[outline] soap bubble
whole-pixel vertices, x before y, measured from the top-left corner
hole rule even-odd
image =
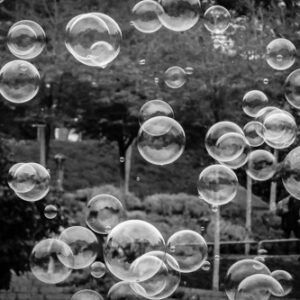
[[[279,38],[272,41],[267,45],[266,54],[266,60],[269,66],[274,69],[277,70],[285,70],[289,68],[295,63],[296,57],[296,48],[292,42],[286,39],[283,38]]]
[[[200,0],[161,0],[160,3],[163,9],[162,13],[158,15],[159,19],[163,25],[165,27],[170,30],[179,32],[186,31],[192,28],[198,22],[200,13]]]
[[[284,186],[288,193],[294,197],[300,200],[300,147],[298,146],[289,152],[285,158],[282,165],[282,173],[281,171],[282,181]]]
[[[60,261],[62,257],[64,261],[68,261],[68,265],[73,265],[74,259],[72,251],[68,245],[62,241],[55,239],[46,239],[41,241],[35,245],[30,256],[30,267],[33,274],[36,278],[45,283],[50,284],[56,284],[61,282],[68,278],[72,270]]]
[[[160,232],[152,225],[144,221],[138,220],[130,220],[121,223],[114,227],[108,236],[104,246],[104,256],[106,265],[109,271],[115,276],[120,279],[132,282],[135,281],[142,281],[150,278],[153,274],[153,270],[146,270],[142,277],[137,273],[132,273],[131,266],[132,262],[144,254],[155,250],[164,251],[165,247],[165,242]]]
[[[295,120],[293,116],[289,113],[285,111],[279,111],[275,110],[266,116],[263,125],[263,136],[266,143],[270,146],[276,149],[283,149],[288,147],[293,144],[296,138],[297,130],[297,125]]]
[[[22,20],[12,25],[8,32],[7,39],[7,44],[8,48],[13,55],[21,59],[32,59],[38,56],[43,50],[45,46],[45,41],[46,37],[45,33],[43,29],[40,25],[33,21],[29,20]]]
[[[54,205],[47,205],[44,210],[44,216],[48,219],[53,219],[57,216],[58,210],[56,206]]]
[[[71,266],[68,261],[63,257],[59,257],[62,263],[71,268],[76,269],[82,269],[87,267],[91,265],[95,260],[98,254],[98,250],[99,246],[97,238],[92,231],[84,227],[78,226],[74,226],[67,228],[60,234],[59,239],[67,244],[72,250],[74,257],[74,261]]]
[[[257,121],[263,124],[266,118],[272,113],[276,111],[279,112],[283,111],[282,110],[276,107],[271,106],[267,106],[258,111],[258,112],[256,116],[256,121]],[[259,132],[258,133],[259,135]]]
[[[108,292],[107,297],[108,300],[125,300],[123,299],[130,300],[139,300],[141,299],[140,295],[139,295],[136,293],[134,291],[131,287],[131,283],[124,281],[120,281],[113,285]]]
[[[281,285],[284,291],[284,292],[282,296],[286,296],[287,295],[292,291],[293,287],[293,280],[294,282],[293,276],[289,273],[283,270],[276,270],[271,273],[271,276],[278,281]]]
[[[159,3],[155,1],[151,0],[142,0],[136,4],[132,10],[132,20],[131,24],[139,31],[143,33],[153,33],[159,30],[162,26],[162,25],[158,17],[158,15],[163,13],[163,9]]]
[[[174,113],[172,107],[167,103],[161,100],[153,100],[146,102],[141,108],[139,114],[139,122],[141,126],[145,121],[154,117],[161,116],[165,116],[170,118],[174,118]]]
[[[208,261],[204,261],[202,267],[201,265],[201,270],[202,270],[206,272],[210,271],[211,267],[211,263]]]
[[[140,295],[148,299],[154,300],[158,300],[165,299],[171,296],[175,291],[178,287],[181,279],[181,274],[178,270],[179,266],[175,258],[167,253],[160,251],[152,251],[144,255],[153,256],[159,258],[163,263],[160,270],[151,278],[143,282],[135,283],[131,283],[132,288]],[[161,291],[157,291],[154,295],[150,296],[147,292],[145,288],[148,287],[155,286],[157,281],[163,282],[163,288]]]
[[[9,172],[8,183],[13,191],[23,193],[31,191],[34,187],[37,180],[37,174],[35,168],[29,163],[17,163],[10,168]]]
[[[137,140],[138,150],[142,157],[147,161],[153,164],[158,165],[164,165],[172,163],[178,159],[184,151],[185,143],[185,133],[183,129],[180,124],[173,119],[168,117],[162,116],[158,116],[150,119],[143,123],[139,131]]]
[[[100,294],[95,291],[88,289],[84,289],[77,292],[73,295],[72,294],[71,300],[103,300],[103,298]]]
[[[146,268],[147,272],[152,269],[154,271],[153,276],[137,284],[133,283],[131,286],[136,293],[147,298],[150,296],[151,297],[162,292],[165,288],[168,275],[168,271],[167,267],[162,259],[153,255],[147,253],[136,260],[131,264],[131,272],[139,274],[140,279],[144,274]]]
[[[248,166],[246,171],[247,175],[251,177],[253,179],[259,181],[264,181],[272,178],[276,171],[277,163],[276,159],[273,154],[265,150],[264,150],[258,149],[260,150],[255,150],[250,153],[248,161]]]
[[[111,195],[107,194],[100,194],[95,196],[89,201],[87,205],[87,209],[86,224],[95,232],[99,234],[106,234],[110,232],[112,228],[120,222],[123,217],[125,212],[122,203],[118,199]]]
[[[231,19],[231,15],[227,9],[223,7],[218,5],[214,5],[207,9],[205,13],[204,14],[204,25],[208,31],[212,32],[213,33],[218,34],[222,33],[229,27]]]
[[[253,117],[257,117],[258,112],[263,108],[265,107],[268,102],[268,98],[262,91],[256,90],[251,90],[244,95],[242,104],[243,110],[248,116]]]
[[[186,80],[186,75],[185,70],[178,66],[172,66],[165,71],[164,78],[165,83],[168,87],[173,89],[177,89],[181,87],[185,84]]]
[[[82,14],[75,17],[70,20],[66,27],[66,36],[65,43],[68,50],[78,61],[86,65],[105,68],[110,63],[117,57],[120,51],[120,44],[122,37],[121,29],[117,23],[113,19],[106,15],[101,13],[88,13],[86,14]]]
[[[92,263],[90,267],[91,271],[91,275],[95,278],[101,278],[105,275],[106,271],[106,267],[104,263],[99,261],[95,261],[97,262]]]
[[[245,165],[248,161],[249,155],[251,151],[251,150],[250,146],[248,142],[246,142],[242,153],[236,158],[232,160],[224,162],[223,161],[219,161],[221,164],[232,169],[237,169]]]
[[[214,124],[208,131],[205,138],[205,146],[208,153],[211,157],[219,161],[225,162],[230,161],[240,156],[244,149],[240,146],[245,146],[246,142],[242,129],[235,123],[226,121],[222,121]],[[229,140],[232,140],[232,144],[227,144],[227,148],[225,149],[219,146],[225,145]],[[226,134],[230,134],[234,133],[236,135],[227,135],[228,138],[224,137],[224,139],[221,137]],[[235,139],[231,139],[231,137],[235,137]],[[238,140],[240,143],[236,144]],[[224,143],[220,143],[221,140]],[[243,145],[239,144],[242,143]]]
[[[167,244],[167,252],[175,258],[178,263],[179,267],[177,270],[180,272],[186,273],[193,272],[201,268],[201,267],[207,258],[207,246],[206,242],[202,236],[196,232],[191,230],[182,230],[175,233],[168,239]]]
[[[23,188],[27,189],[27,191],[24,190],[20,192],[15,190],[16,195],[22,200],[30,202],[34,202],[42,199],[48,194],[50,187],[50,175],[47,169],[45,169],[42,165],[35,163],[25,163],[18,168],[14,174],[15,177],[20,178],[26,178],[26,182],[23,182]],[[25,175],[24,172],[28,172]]]
[[[289,74],[285,81],[284,87],[285,97],[289,104],[298,109],[300,109],[300,69],[296,69],[296,70]]]
[[[18,104],[27,102],[34,98],[39,91],[40,75],[38,71],[35,66],[30,63],[26,61],[20,60],[16,60],[9,62],[2,67],[0,71],[0,93],[7,101]]]
[[[235,300],[235,294],[240,283],[246,278],[252,275],[257,274],[261,274],[270,275],[271,273],[270,271],[263,263],[253,259],[245,259],[237,262],[230,267],[227,272],[226,275],[224,283],[225,285],[225,291],[229,300]]]
[[[251,147],[257,147],[263,144],[264,143],[263,134],[263,126],[260,122],[254,121],[250,121],[244,126],[243,130],[246,138],[248,142]]]
[[[225,166],[221,165],[212,165],[207,167],[200,173],[197,186],[199,194],[201,195],[206,202],[212,205],[223,205],[233,200],[235,196],[237,191],[238,181],[236,174],[229,168]]]
[[[255,274],[247,277],[240,283],[237,289],[234,300],[268,300],[271,295],[282,297],[283,295],[283,289],[279,282],[270,275],[262,274]]]

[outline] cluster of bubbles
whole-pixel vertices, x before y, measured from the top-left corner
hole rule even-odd
[[[180,157],[184,150],[185,144],[185,133],[182,127],[174,118],[174,112],[170,105],[161,100],[151,100],[144,104],[140,110],[139,117],[140,125],[140,129],[138,133],[137,144],[139,152],[144,159],[149,162],[156,165],[166,165],[175,162]]]
[[[171,235],[166,244],[159,230],[148,222],[139,220],[129,220],[117,223],[101,244],[94,233],[87,228],[80,226],[74,226],[64,229],[57,238],[44,239],[35,245],[30,256],[30,267],[36,278],[43,282],[50,284],[57,284],[67,279],[72,271],[89,267],[91,276],[95,278],[101,278],[108,272],[113,276],[121,281],[111,287],[108,293],[108,299],[117,299],[120,295],[129,294],[148,299],[157,300],[168,298],[173,294],[179,285],[182,273],[190,273],[202,268],[209,269],[207,258],[208,251],[206,242],[200,234],[191,230],[182,230]],[[101,295],[94,291],[85,289],[74,294],[71,299],[103,299]],[[104,263],[96,260],[101,248],[104,256]],[[116,214],[113,210],[106,210],[107,216]],[[105,209],[100,205],[96,208],[100,211]],[[115,223],[115,218],[111,217],[111,225]],[[109,201],[105,198],[104,205]],[[102,225],[103,220],[97,221]]]
[[[40,80],[40,75],[38,69],[31,63],[25,60],[32,60],[41,54],[45,47],[46,35],[42,27],[36,22],[29,20],[22,20],[12,25],[7,34],[7,45],[10,52],[19,59],[4,64],[0,71],[0,92],[4,99],[10,102],[17,104],[25,103],[33,99],[37,94],[39,90]],[[79,15],[70,20],[66,27],[65,34],[65,44],[70,53],[80,62],[89,66],[104,68],[114,60],[118,55],[120,51],[120,44],[122,37],[121,29],[115,21],[110,17],[102,13],[89,13]]]
[[[228,269],[225,279],[225,290],[229,300],[259,300],[268,299],[272,296],[279,297],[283,297],[287,295],[292,291],[293,283],[293,277],[287,272],[283,270],[278,270],[271,272],[267,266],[261,261],[255,258],[256,259],[244,259],[237,262]]]
[[[143,33],[153,33],[158,31],[162,27],[166,28],[172,31],[181,32],[186,31],[194,27],[198,22],[200,18],[200,10],[201,6],[199,0],[162,0],[158,2],[151,0],[142,0],[135,5],[132,10],[132,19],[131,24],[139,31]],[[224,7],[217,5],[213,5],[205,11],[203,18],[205,28],[212,33],[222,33],[228,28],[231,18],[229,11]]]

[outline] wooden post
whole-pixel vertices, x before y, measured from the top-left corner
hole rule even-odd
[[[219,206],[217,206],[214,211],[215,215],[215,223],[214,242],[214,260],[213,279],[213,289],[214,291],[218,291],[219,289],[219,280],[220,260],[220,210]]]
[[[246,238],[245,251],[245,255],[249,255],[250,251],[250,244],[246,242],[249,242],[252,232],[252,219],[251,221],[252,215],[252,179],[248,174],[247,176],[247,195],[246,214]]]
[[[40,160],[40,164],[46,167],[46,134],[45,136],[46,125],[44,124],[35,124],[32,126],[37,128],[37,140],[39,144]]]
[[[56,154],[54,157],[55,163],[56,161],[57,169],[57,187],[58,191],[63,192],[64,190],[63,186],[64,176],[64,163],[66,159],[66,157],[62,154]]]
[[[269,210],[273,212],[276,210],[276,200],[277,186],[277,182],[273,181],[271,183],[270,193]],[[277,162],[278,160],[278,150],[276,149],[274,149],[274,156],[276,160]]]

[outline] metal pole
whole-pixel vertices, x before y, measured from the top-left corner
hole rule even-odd
[[[215,219],[215,223],[214,242],[214,260],[213,279],[213,289],[214,291],[218,291],[219,289],[219,279],[220,259],[220,209],[218,205],[215,209],[214,207]]]
[[[56,154],[54,157],[55,163],[56,161],[57,169],[57,189],[62,192],[64,191],[63,185],[64,177],[64,163],[66,159],[66,157],[62,154]]]
[[[271,184],[270,193],[269,210],[274,212],[276,209],[276,197],[277,187],[277,183],[276,181],[272,181]],[[278,150],[276,149],[274,149],[274,156],[276,160],[277,162],[278,160]]]
[[[246,238],[245,251],[245,255],[249,255],[250,251],[250,244],[246,242],[249,242],[252,232],[252,219],[251,221],[252,213],[252,179],[251,177],[247,175],[247,194],[246,213]]]

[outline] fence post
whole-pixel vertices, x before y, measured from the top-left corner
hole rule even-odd
[[[215,219],[215,223],[214,242],[214,260],[213,279],[213,290],[218,291],[219,289],[219,279],[220,259],[220,208],[218,205],[215,209],[214,207]]]

